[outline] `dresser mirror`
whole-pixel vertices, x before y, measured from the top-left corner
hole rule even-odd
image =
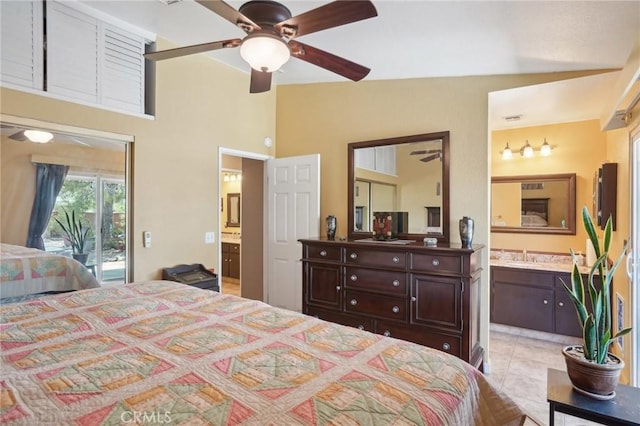
[[[421,240],[425,237],[431,237],[441,241],[449,241],[449,131],[439,132],[367,141],[348,143],[348,238],[358,239],[371,238],[374,212],[406,212],[408,220],[398,234],[398,239]]]
[[[491,194],[491,231],[506,233],[567,234],[576,235],[576,174],[553,174],[551,175],[539,175],[492,177]]]

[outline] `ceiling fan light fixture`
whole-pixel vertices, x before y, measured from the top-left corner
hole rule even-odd
[[[24,134],[31,142],[40,143],[47,143],[53,139],[53,134],[49,132],[38,130],[24,130]]]
[[[512,151],[509,146],[508,141],[506,145],[506,146],[502,152],[502,158],[503,160],[507,160],[512,158]]]
[[[272,72],[276,71],[289,60],[291,55],[288,45],[279,36],[266,32],[258,32],[249,35],[244,39],[240,48],[241,57],[255,70],[265,72]]]

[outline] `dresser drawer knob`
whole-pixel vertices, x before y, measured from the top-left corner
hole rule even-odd
[[[352,253],[351,252],[350,257],[352,260],[356,260],[358,256],[357,253]]]
[[[548,304],[548,300],[544,299],[543,302],[543,304],[547,305]]]
[[[322,250],[320,253],[320,256],[325,257],[327,256],[327,252],[326,250]]]
[[[339,285],[336,286],[336,291],[340,291],[341,290],[341,286]]]
[[[358,302],[357,301],[356,299],[352,299],[350,302],[350,303],[352,306],[356,306]]]
[[[353,282],[357,281],[358,278],[356,274],[352,274],[350,277],[351,281],[355,281]]]
[[[433,259],[432,261],[432,265],[436,267],[439,266],[440,262],[439,259]]]
[[[559,302],[558,304],[561,308],[562,306],[563,308],[564,304],[563,302]]]
[[[358,325],[358,329],[363,330],[366,328],[362,325]]]
[[[397,306],[395,306],[392,308],[392,312],[394,313],[398,313],[400,310],[401,309]]]
[[[394,287],[399,287],[400,283],[399,280],[394,280],[392,283]]]
[[[415,296],[412,296],[411,299],[412,302],[416,302],[416,300],[417,300]]]
[[[385,330],[383,334],[384,336],[389,337],[391,336],[391,332],[389,330]]]
[[[450,350],[450,344],[448,343],[444,343],[442,346],[443,350],[448,351]]]
[[[397,264],[398,263],[400,262],[400,258],[398,256],[394,256],[392,260],[393,260],[393,262]]]

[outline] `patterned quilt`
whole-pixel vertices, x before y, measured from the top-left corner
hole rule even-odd
[[[463,361],[442,352],[406,342],[331,323],[259,302],[165,281],[150,281],[72,292],[0,307],[0,344],[2,364],[0,383],[0,423],[11,425],[108,425],[131,424],[222,425],[489,425],[520,424],[527,418],[516,404],[491,386],[481,373]]]
[[[100,287],[99,283],[87,268],[73,259],[63,256],[46,252],[36,249],[6,244],[0,244],[0,299],[13,298],[47,292],[58,292]]]

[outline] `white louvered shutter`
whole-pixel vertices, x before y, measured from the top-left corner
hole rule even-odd
[[[47,90],[52,93],[88,102],[98,103],[98,33],[99,21],[94,18],[58,2],[48,1],[47,6]]]
[[[0,78],[2,82],[13,84],[32,89],[42,90],[43,86],[43,6],[42,1],[0,1]]]
[[[102,67],[101,78],[101,92],[103,105],[140,113],[144,113],[144,58],[145,40],[141,37],[112,26],[108,24],[104,24]]]

